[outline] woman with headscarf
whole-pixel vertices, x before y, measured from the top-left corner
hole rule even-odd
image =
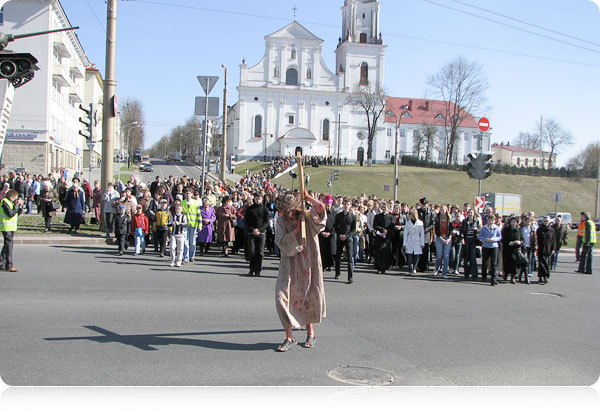
[[[51,224],[52,217],[56,214],[55,211],[54,205],[58,204],[58,195],[57,191],[53,187],[51,182],[47,177],[42,183],[42,185],[39,199],[40,203],[41,212],[45,222],[45,232],[49,232]]]
[[[229,256],[229,250],[235,240],[235,229],[233,222],[237,219],[235,207],[232,206],[232,202],[229,196],[224,196],[221,202],[223,204],[215,210],[215,212],[217,219],[217,238],[222,248],[222,252],[225,258]]]
[[[66,211],[64,222],[70,225],[69,233],[73,232],[78,233],[80,225],[85,223],[84,213],[86,209],[85,196],[83,191],[79,184],[79,179],[74,177],[72,187],[68,190],[65,201]]]
[[[213,225],[216,220],[216,215],[214,210],[210,204],[210,200],[205,196],[202,200],[202,205],[200,208],[201,217],[202,221],[202,228],[198,234],[198,242],[200,250],[200,255],[207,253],[213,240]]]
[[[281,259],[276,287],[276,307],[281,323],[285,329],[286,337],[285,341],[277,347],[277,351],[284,352],[290,349],[296,341],[292,335],[292,327],[306,326],[307,337],[303,346],[307,348],[313,348],[316,342],[313,324],[321,322],[322,318],[326,316],[326,306],[323,279],[323,274],[319,248],[318,234],[325,228],[326,217],[324,204],[305,191],[304,196],[306,201],[310,202],[313,206],[310,211],[306,211],[298,195],[291,193],[280,195],[277,200],[277,210],[282,214],[277,220],[277,226],[275,232],[275,241],[281,252]],[[306,238],[302,239],[302,224],[303,220],[306,230]]]

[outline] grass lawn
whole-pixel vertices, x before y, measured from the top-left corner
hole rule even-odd
[[[551,198],[552,193],[562,192],[562,203],[558,203],[558,210],[568,212],[577,217],[582,210],[594,210],[595,194],[595,181],[591,179],[583,179],[579,181],[555,177],[542,177],[495,174],[482,182],[482,192],[522,194],[521,212],[532,210],[539,216],[555,210],[555,206]],[[398,196],[399,200],[414,204],[424,196],[432,203],[456,203],[462,206],[464,202],[473,203],[478,189],[478,181],[470,179],[465,172],[460,172],[426,168],[399,166],[399,177]],[[379,198],[393,199],[393,165],[377,164],[371,167],[357,165],[306,167],[305,171],[310,177],[309,189],[318,192],[330,192],[327,180],[332,169],[339,169],[339,180],[333,183],[333,193],[356,196],[362,193],[374,194]],[[275,183],[291,188],[293,179],[287,174],[275,180]],[[384,191],[384,185],[389,185],[390,191]],[[294,181],[294,187],[298,188],[298,182]]]
[[[129,168],[125,165],[126,166],[121,166],[120,170],[123,171],[135,171],[137,170],[137,166],[133,165],[132,164]]]
[[[45,227],[44,223],[44,219],[41,215],[35,214],[26,215],[24,214],[19,216],[17,235],[41,235],[46,234],[51,235],[66,234],[70,227],[70,226],[64,223],[64,214],[53,217],[52,219],[50,232],[44,232]],[[86,224],[80,226],[79,233],[83,235],[100,235],[103,233],[99,231],[99,226]],[[90,214],[86,214],[86,220],[89,224]]]
[[[269,163],[253,161],[242,163],[234,167],[234,173],[245,177],[245,172],[247,168],[250,173],[258,173],[260,172],[269,165]]]
[[[132,175],[132,174],[125,173],[121,173],[120,176],[120,181],[121,179],[124,183],[129,181]],[[115,174],[113,177],[114,180],[119,179],[119,174]]]

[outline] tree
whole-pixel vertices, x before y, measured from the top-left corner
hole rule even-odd
[[[469,62],[464,57],[459,56],[441,68],[439,72],[428,77],[428,83],[434,93],[445,102],[444,125],[446,133],[445,146],[445,163],[450,163],[454,157],[455,145],[459,135],[459,128],[464,119],[470,116],[474,113],[482,111],[487,100],[485,93],[489,86],[487,79],[483,72],[483,66],[475,62]]]
[[[574,172],[577,177],[584,177],[593,178],[597,176],[600,159],[600,141],[589,144],[585,149],[569,160],[567,164],[567,169]]]
[[[425,142],[425,137],[424,135],[420,130],[413,139],[413,152],[418,159],[420,159],[421,153],[424,152]]]
[[[358,110],[364,112],[367,120],[367,140],[368,144],[367,153],[367,165],[372,166],[372,155],[373,141],[376,133],[378,121],[385,109],[387,97],[382,88],[372,88],[369,82],[365,85],[360,85],[355,88],[352,95],[348,99],[347,103],[354,106]]]
[[[142,149],[144,145],[145,134],[144,131],[144,125],[145,121],[142,103],[134,98],[127,98],[121,105],[120,111],[121,117],[121,135],[123,138],[127,138],[126,144],[126,148],[128,155],[128,166],[130,165],[133,155],[137,149]],[[136,127],[130,127],[136,123],[137,123]]]
[[[424,146],[425,160],[429,161],[431,155],[434,150],[438,149],[438,128],[434,125],[425,123],[418,133],[419,136],[422,136]]]
[[[572,134],[560,124],[560,123],[553,119],[548,119],[543,123],[542,130],[542,141],[550,147],[548,166],[549,169],[553,167],[553,155],[559,153],[559,150],[566,146],[571,145],[574,143]]]
[[[541,150],[541,141],[539,137],[539,134],[527,132],[520,132],[518,136],[514,139],[512,144],[515,146],[521,147],[534,150]]]

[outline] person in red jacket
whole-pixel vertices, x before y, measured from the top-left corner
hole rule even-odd
[[[91,211],[93,203],[93,192],[92,188],[88,179],[84,178],[82,188],[84,192],[85,198],[85,202],[88,214]]]
[[[140,255],[140,248],[142,254],[145,253],[145,237],[149,232],[149,221],[147,215],[143,211],[142,205],[137,205],[136,209],[136,213],[132,217],[132,222],[131,226],[133,235],[135,239],[135,255]]]

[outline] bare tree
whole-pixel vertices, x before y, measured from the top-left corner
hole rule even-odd
[[[433,151],[438,149],[438,130],[436,126],[431,124],[425,123],[418,133],[419,136],[422,136],[424,146],[425,160],[430,160],[431,155]]]
[[[540,139],[539,134],[527,132],[520,132],[518,136],[514,139],[512,144],[515,146],[521,147],[534,150],[541,150],[542,143]]]
[[[600,160],[600,141],[590,144],[583,150],[575,156],[570,159],[566,165],[567,169],[577,172],[578,176],[591,177],[596,177],[598,173],[598,169]]]
[[[378,120],[384,112],[386,105],[387,96],[385,94],[383,89],[379,88],[375,89],[371,87],[370,82],[365,85],[360,85],[355,88],[352,95],[348,99],[347,103],[354,106],[356,109],[364,112],[367,120],[367,140],[368,144],[367,153],[367,165],[372,166],[372,155],[373,141],[376,133]]]
[[[144,145],[145,134],[144,129],[144,125],[145,121],[142,103],[136,99],[128,98],[121,105],[120,111],[121,117],[121,133],[128,138],[126,150],[128,154],[128,165],[130,165],[133,155],[137,149],[142,149]],[[137,127],[128,127],[135,123],[137,123]]]
[[[413,153],[415,153],[417,158],[420,158],[422,152],[424,152],[425,143],[425,139],[424,135],[420,130],[413,138]]]
[[[464,119],[471,115],[484,109],[486,101],[485,92],[489,86],[487,79],[483,72],[483,66],[475,62],[469,62],[464,57],[459,56],[441,68],[439,72],[428,77],[428,84],[433,89],[433,93],[442,99],[445,103],[444,124],[447,137],[445,141],[445,163],[450,163],[454,157],[455,143],[459,136],[459,128]]]
[[[561,149],[566,146],[572,145],[574,142],[572,134],[557,121],[553,119],[548,119],[543,123],[542,132],[542,138],[544,143],[550,147],[548,166],[549,169],[553,167],[553,154],[558,154]]]

